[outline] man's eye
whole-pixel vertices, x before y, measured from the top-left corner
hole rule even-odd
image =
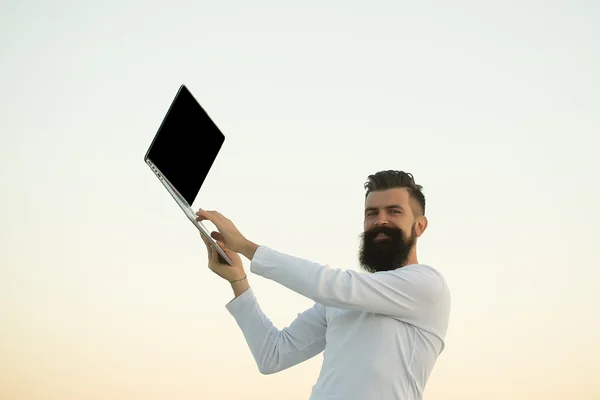
[[[392,210],[391,212],[392,214],[397,213],[399,214],[401,212],[398,210]]]

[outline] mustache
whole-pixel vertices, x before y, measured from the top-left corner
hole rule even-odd
[[[380,234],[384,234],[393,239],[403,239],[405,236],[404,231],[399,228],[397,228],[386,226],[377,226],[367,231],[363,232],[363,238],[368,241],[373,240],[376,236]]]

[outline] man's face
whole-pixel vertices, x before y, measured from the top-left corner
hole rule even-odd
[[[364,231],[359,256],[360,262],[366,271],[371,272],[394,270],[405,265],[418,237],[422,234],[423,226],[413,214],[413,208],[416,208],[407,190],[403,188],[395,188],[386,190],[370,192],[366,200],[364,222]]]

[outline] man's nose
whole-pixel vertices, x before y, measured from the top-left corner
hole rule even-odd
[[[385,214],[381,213],[375,221],[374,224],[376,226],[386,225],[388,222],[387,216]]]

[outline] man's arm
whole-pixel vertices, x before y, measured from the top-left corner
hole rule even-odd
[[[218,212],[200,210],[198,220],[209,220],[217,226],[219,232],[212,232],[213,238],[224,241],[225,245],[233,252],[242,254],[251,260],[251,271],[264,277],[273,280],[318,303],[328,306],[354,309],[392,316],[407,322],[421,324],[439,304],[444,309],[440,317],[449,314],[450,298],[446,285],[440,274],[432,268],[424,265],[407,266],[393,271],[378,272],[373,274],[335,269],[296,257],[282,254],[264,246],[259,246],[245,238],[231,221]],[[437,323],[443,328],[446,324],[443,319]]]
[[[254,358],[259,370],[263,374],[270,374],[281,371],[311,358],[323,351],[325,347],[325,336],[326,330],[325,307],[317,304],[303,312],[287,327],[282,330],[277,329],[262,311],[251,288],[249,286],[225,306],[235,319],[243,334]],[[232,284],[235,294],[237,282]],[[242,281],[248,285],[246,280]]]
[[[264,246],[260,246],[254,251],[250,268],[252,272],[277,282],[300,294],[326,306],[353,309],[392,316],[409,322],[418,320],[434,309],[447,293],[445,283],[441,277],[433,268],[422,265],[409,266],[392,271],[373,273],[361,273],[330,268],[323,265],[281,253]]]
[[[209,268],[222,278],[230,282],[236,298],[227,304],[227,308],[236,320],[244,335],[261,373],[266,374],[277,372],[295,365],[312,357],[324,350],[325,344],[326,323],[324,306],[316,304],[311,308],[300,314],[290,326],[280,331],[272,323],[261,310],[248,282],[240,256],[227,248],[219,241],[217,243],[232,261],[231,265],[220,262],[218,253],[211,243],[203,237],[208,252]]]

